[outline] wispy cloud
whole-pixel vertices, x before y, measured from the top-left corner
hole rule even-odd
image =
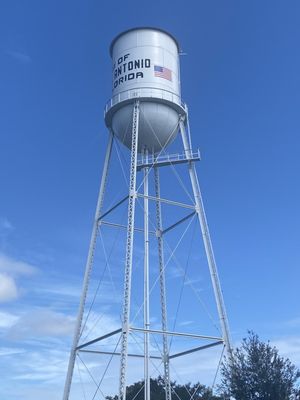
[[[5,53],[15,60],[22,64],[29,64],[32,62],[32,58],[26,52],[22,51],[13,50],[9,50]]]
[[[4,272],[14,276],[28,276],[33,274],[37,272],[38,268],[26,262],[25,262],[15,259],[0,252],[0,272]]]
[[[19,351],[18,354],[15,354],[10,358],[11,364],[14,368],[14,373],[11,379],[14,380],[23,380],[48,381],[59,378],[65,374],[68,353],[64,351],[53,349],[46,349],[41,351],[33,351],[27,350],[24,352]],[[7,359],[9,359],[9,355],[7,355]]]
[[[71,302],[77,306],[80,295],[82,288],[82,282],[80,277],[79,279],[73,280],[72,283],[67,283],[55,280],[47,280],[47,282],[42,282],[39,286],[34,288],[33,291],[37,293],[40,297],[43,296],[49,299],[55,299],[56,303],[59,300],[67,302]],[[112,286],[110,281],[102,281],[99,287],[99,281],[91,279],[90,281],[87,302],[88,303],[95,297],[94,301],[100,297],[102,302],[102,308],[104,303],[112,304],[121,303],[121,294],[116,292]]]
[[[30,276],[36,273],[38,270],[36,267],[30,264],[13,258],[8,256],[3,253],[0,253],[0,302],[6,302],[15,300],[19,297],[20,291],[17,286],[16,279],[21,276]]]
[[[18,291],[16,283],[13,277],[10,276],[4,273],[0,273],[0,303],[6,302],[14,300],[18,297]]]
[[[80,284],[76,282],[72,285],[66,284],[61,284],[61,282],[50,282],[49,286],[49,281],[47,284],[43,283],[38,287],[34,289],[37,293],[43,294],[47,296],[50,298],[54,297],[58,298],[62,297],[63,298],[70,297],[75,299],[78,300],[80,296],[81,291],[80,293],[81,288]]]
[[[64,314],[55,312],[51,310],[42,308],[44,309],[40,309],[34,310],[19,317],[18,321],[13,325],[12,325],[7,334],[8,337],[13,340],[22,340],[30,338],[56,337],[67,336],[71,336],[73,332],[75,322],[74,318]]]
[[[0,346],[0,356],[2,357],[6,356],[10,356],[18,354],[22,354],[27,351],[26,350],[22,348],[17,348],[3,347],[1,348]]]
[[[11,313],[5,312],[0,312],[0,328],[4,328],[5,329],[9,328],[14,325],[17,321],[19,317],[16,315]]]
[[[296,363],[299,368],[300,364],[300,337],[298,336],[290,336],[282,338],[273,341],[270,343],[274,344],[279,351],[280,355],[289,358],[295,365]]]

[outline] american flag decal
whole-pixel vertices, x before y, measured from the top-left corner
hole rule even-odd
[[[160,66],[154,65],[154,76],[169,80],[170,81],[172,81],[172,71],[170,69]]]

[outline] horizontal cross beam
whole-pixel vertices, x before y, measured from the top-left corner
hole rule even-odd
[[[116,228],[122,228],[127,230],[127,226],[122,224],[114,223],[107,221],[102,220],[101,223],[101,225],[104,225]],[[142,228],[136,228],[135,226],[134,230],[138,232],[144,232],[144,229]],[[156,232],[154,231],[149,231],[150,234],[156,235]]]
[[[191,213],[179,220],[175,223],[170,226],[162,231],[162,234],[164,234],[171,230],[180,224],[184,222],[190,218],[195,215],[196,212],[193,212]]]
[[[179,202],[171,200],[158,197],[149,195],[144,195],[140,193],[137,193],[137,197],[144,198],[155,201],[159,201],[159,202],[168,204],[181,207],[195,210],[195,205],[192,205]]]
[[[98,223],[102,219],[109,214],[119,206],[129,198],[128,194],[127,196],[126,196],[118,202],[107,211],[98,218]]]
[[[87,350],[79,350],[80,352],[91,353],[101,354],[108,355],[119,356],[122,354],[119,352],[113,352],[105,351]],[[144,355],[139,354],[135,354],[130,353],[126,354],[130,357],[144,358]],[[163,357],[155,356],[151,356],[148,358],[154,359],[161,360],[162,358]]]
[[[120,329],[116,330],[104,335],[94,339],[81,345],[76,347],[76,350],[81,350],[81,349],[90,345],[98,342],[112,336],[117,334],[121,332],[122,331],[121,327]]]
[[[221,341],[214,342],[209,344],[194,348],[190,349],[186,351],[174,354],[170,356],[169,355],[169,359],[171,359],[175,358],[189,354],[212,347],[219,345],[224,343],[223,340],[219,340]]]
[[[177,332],[171,331],[167,331],[151,329],[146,329],[134,327],[130,327],[130,330],[133,331],[141,332],[145,333],[160,334],[174,336],[179,336],[193,338],[200,339],[204,339],[222,341],[223,339],[219,337],[218,337],[203,335],[194,334],[190,333]]]

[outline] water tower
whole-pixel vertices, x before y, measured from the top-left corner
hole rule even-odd
[[[199,151],[192,151],[191,137],[189,129],[187,106],[181,101],[179,47],[177,40],[167,32],[156,28],[143,27],[131,29],[120,34],[114,39],[110,47],[110,53],[112,60],[112,96],[105,108],[105,122],[109,132],[109,136],[96,211],[87,260],[79,309],[72,348],[71,350],[63,400],[69,399],[76,357],[78,353],[108,338],[118,335],[120,344],[119,352],[99,350],[98,355],[104,354],[119,355],[118,387],[119,400],[126,400],[127,361],[129,357],[142,356],[128,353],[128,337],[133,330],[143,334],[143,355],[144,399],[150,400],[150,384],[149,363],[152,358],[160,358],[151,356],[150,335],[155,333],[162,336],[161,362],[163,366],[163,372],[166,400],[171,400],[172,392],[170,370],[172,359],[222,344],[230,357],[231,351],[228,323],[214,255],[201,195],[195,164],[200,158]],[[168,326],[167,309],[167,293],[165,279],[165,262],[164,239],[165,233],[176,227],[180,227],[183,222],[195,216],[198,221],[202,236],[221,332],[218,337],[205,335],[201,332],[189,333],[171,331]],[[125,249],[124,284],[122,307],[122,317],[119,328],[86,342],[80,343],[83,327],[83,321],[98,232],[111,212],[125,202],[127,206],[127,216]],[[104,212],[103,207],[114,140],[118,141],[127,147],[130,154],[129,177],[129,186],[127,195]],[[189,204],[179,202],[175,199],[161,197],[160,167],[176,168],[179,164],[186,164],[192,190],[193,201]],[[143,324],[140,328],[132,326],[131,318],[133,254],[135,244],[134,237],[137,230],[143,232]],[[149,236],[149,202],[154,203],[155,211],[155,228],[160,305],[160,329],[152,329],[150,319],[149,274],[151,270]],[[210,342],[175,354],[170,354],[169,340],[175,335],[206,340]],[[168,227],[164,227],[162,221],[162,208],[164,204],[186,209],[189,213]],[[143,204],[143,229],[138,229],[135,223],[136,202],[141,199]],[[180,134],[182,142],[182,151],[175,154],[168,154],[166,149]],[[152,173],[154,178],[155,195],[149,195],[149,180]],[[142,184],[137,185],[137,175],[142,171]]]

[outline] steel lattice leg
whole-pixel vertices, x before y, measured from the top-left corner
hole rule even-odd
[[[119,398],[119,400],[126,400],[126,370],[128,346],[129,325],[130,309],[131,287],[132,264],[133,254],[134,220],[135,212],[136,190],[137,157],[138,143],[139,115],[139,101],[135,101],[133,109],[132,134],[131,151],[130,174],[129,200],[128,205],[128,217],[127,234],[126,251],[125,268],[124,291],[124,296],[122,330],[121,346],[120,367]]]
[[[149,210],[148,189],[148,180],[149,168],[145,168],[144,171],[144,237],[144,327],[145,331],[149,329],[150,325],[149,302]],[[144,391],[144,400],[150,400],[150,385],[149,362],[149,332],[144,332],[144,384],[145,382]],[[144,160],[146,164],[148,161],[148,150],[146,149],[144,153]]]
[[[156,218],[157,230],[158,250],[159,262],[160,284],[160,298],[161,304],[162,326],[162,331],[167,331],[167,317],[166,296],[165,277],[164,252],[163,248],[162,227],[161,205],[159,199],[156,202]],[[163,358],[164,372],[165,390],[166,400],[171,400],[170,372],[169,363],[169,358],[168,339],[166,333],[163,336]],[[159,172],[158,168],[154,168],[155,186],[155,194],[157,199],[161,198],[160,197],[160,185]]]
[[[221,326],[224,343],[226,347],[227,354],[230,360],[232,357],[232,351],[230,338],[228,321],[219,278],[218,276],[217,267],[214,255],[206,217],[202,198],[198,179],[195,164],[191,159],[191,150],[184,123],[182,119],[180,121],[180,129],[184,148],[186,156],[189,160],[189,173],[193,191],[196,206],[196,210],[201,229],[207,259],[216,302]]]
[[[76,351],[81,334],[82,323],[90,276],[93,264],[98,228],[98,222],[103,204],[108,172],[113,140],[113,135],[110,133],[109,141],[107,147],[103,171],[101,181],[95,216],[86,264],[83,284],[82,291],[74,335],[69,361],[63,396],[63,400],[68,400],[70,392],[76,356]]]

